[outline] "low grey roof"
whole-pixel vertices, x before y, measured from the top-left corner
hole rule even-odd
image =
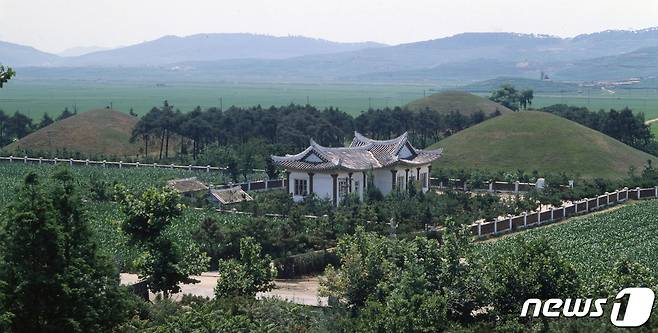
[[[298,154],[282,156],[272,156],[274,163],[287,169],[294,170],[316,170],[320,171],[324,170],[341,169],[360,171],[385,167],[395,164],[418,165],[429,163],[441,157],[443,153],[441,149],[427,151],[415,149],[409,142],[407,133],[391,140],[374,140],[355,132],[355,136],[349,147],[324,147],[311,140],[309,147]],[[400,153],[405,146],[409,156],[401,156]]]
[[[187,193],[192,192],[203,191],[208,190],[208,187],[204,184],[202,182],[198,181],[196,177],[191,178],[172,180],[168,181],[168,185],[172,188],[182,193]]]
[[[211,195],[218,200],[221,204],[229,204],[238,203],[244,201],[250,201],[254,199],[239,186],[230,188],[224,189],[215,189],[211,190]]]

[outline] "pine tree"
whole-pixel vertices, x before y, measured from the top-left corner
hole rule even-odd
[[[6,239],[2,276],[6,283],[6,295],[5,306],[14,316],[11,326],[13,332],[68,332],[74,330],[73,324],[65,319],[66,305],[70,304],[69,293],[64,284],[65,262],[63,247],[63,232],[57,221],[53,206],[39,184],[38,176],[34,173],[29,173],[15,201],[7,210]]]

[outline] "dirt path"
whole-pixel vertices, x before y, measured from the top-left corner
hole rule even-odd
[[[275,289],[266,293],[259,293],[256,297],[261,298],[273,297],[299,304],[318,306],[327,306],[327,297],[318,297],[319,283],[318,277],[307,277],[309,278],[291,279],[283,279],[275,280]],[[210,298],[214,298],[214,288],[217,282],[218,276],[218,272],[207,272],[199,276],[192,276],[201,283],[193,284],[185,284],[181,286],[181,293],[175,294],[171,297],[176,300],[180,299],[185,294],[190,294]],[[121,284],[130,285],[139,281],[136,274],[121,273]],[[156,295],[150,294],[152,300]]]
[[[653,123],[658,122],[658,118],[653,118],[655,119],[652,119],[645,121],[645,125],[651,125]]]

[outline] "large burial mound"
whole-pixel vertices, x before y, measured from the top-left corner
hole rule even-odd
[[[139,119],[125,113],[110,109],[98,109],[81,113],[49,125],[3,148],[10,152],[19,150],[37,153],[42,152],[62,152],[62,151],[121,156],[130,156],[138,154],[140,145],[136,143],[130,143],[131,133]]]
[[[457,133],[433,145],[430,149],[444,148],[444,157],[433,164],[435,168],[456,168],[513,171],[520,169],[530,172],[534,170],[551,173],[565,172],[569,174],[586,178],[600,178],[617,179],[626,177],[631,166],[640,171],[649,159],[658,162],[657,158],[622,143],[606,135],[571,121],[548,113],[532,111],[524,111],[505,114],[486,121]]]

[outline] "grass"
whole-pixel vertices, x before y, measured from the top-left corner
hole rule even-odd
[[[469,115],[481,111],[487,114],[493,113],[497,110],[502,113],[512,112],[513,111],[501,105],[491,101],[486,98],[465,92],[455,91],[447,91],[436,93],[421,99],[409,103],[407,107],[413,110],[423,110],[427,108],[442,113],[449,113],[454,111],[458,111],[463,115]]]
[[[484,253],[501,253],[514,243],[510,240],[521,238],[528,239],[544,237],[573,265],[579,275],[585,278],[597,276],[606,272],[618,260],[626,257],[640,262],[650,269],[658,276],[658,270],[655,264],[658,259],[658,240],[655,236],[658,232],[658,224],[655,219],[658,214],[658,206],[656,200],[631,204],[605,213],[588,216],[574,218],[564,223],[533,229],[505,237],[491,242],[479,243],[477,248]]]
[[[419,98],[423,97],[424,91],[435,87],[431,85],[401,85],[340,83],[318,84],[275,83],[174,83],[163,86],[145,83],[94,82],[69,81],[25,81],[18,77],[0,91],[0,109],[11,114],[18,110],[37,120],[45,113],[56,116],[67,106],[70,110],[75,106],[79,111],[110,107],[127,113],[132,107],[137,114],[144,114],[154,106],[160,106],[165,99],[183,112],[188,112],[198,105],[204,108],[219,106],[221,96],[224,108],[234,105],[243,107],[254,106],[286,105],[291,103],[304,104],[308,103],[320,107],[334,106],[355,116],[370,106],[374,108],[402,105]]]
[[[521,169],[528,172],[536,170],[542,173],[565,173],[574,177],[616,179],[625,178],[631,165],[640,171],[649,159],[658,162],[655,157],[628,146],[603,134],[563,118],[543,112],[523,111],[503,115],[489,120],[455,134],[435,144],[431,148],[444,147],[444,157],[433,164],[435,168],[482,169],[494,171],[514,171]]]

